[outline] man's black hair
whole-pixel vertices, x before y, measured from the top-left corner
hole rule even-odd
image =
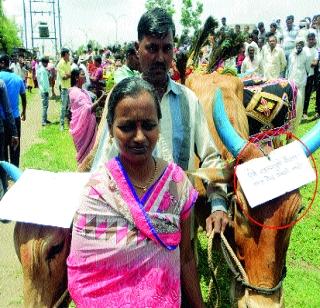
[[[264,23],[263,22],[259,22],[257,27],[259,28],[264,27]]]
[[[4,65],[6,67],[4,68],[9,68],[10,60],[9,56],[6,54],[4,53],[0,55],[0,63]]]
[[[161,8],[155,8],[148,11],[142,15],[138,24],[138,40],[141,41],[144,36],[152,36],[158,38],[163,38],[167,35],[172,31],[173,38],[175,35],[175,26],[173,22],[172,18],[167,11]]]
[[[273,21],[270,25],[271,28],[271,26],[277,29],[278,27],[278,25],[274,22]]]
[[[252,32],[253,35],[258,36],[259,34],[259,30],[257,29],[253,29]]]
[[[48,64],[49,62],[49,58],[47,57],[42,57],[41,59],[41,63],[44,64]]]
[[[312,32],[308,33],[307,38],[307,39],[314,38],[315,38],[315,33]]]
[[[267,40],[268,40],[270,36],[275,36],[275,34],[271,32],[267,32],[265,36]]]
[[[61,57],[63,57],[68,53],[70,52],[69,49],[65,48],[62,48],[61,51],[60,55],[61,53]]]
[[[292,15],[290,15],[286,17],[286,21],[292,19],[290,20],[294,21],[294,16]]]
[[[127,57],[131,55],[135,55],[137,51],[136,50],[134,43],[131,43],[127,44],[125,52],[125,56]]]

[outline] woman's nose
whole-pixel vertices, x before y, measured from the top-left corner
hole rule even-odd
[[[145,135],[143,131],[139,126],[136,131],[135,137],[134,140],[136,142],[141,142],[145,140]]]

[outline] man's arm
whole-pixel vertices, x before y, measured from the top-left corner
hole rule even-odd
[[[181,230],[182,236],[180,244],[181,282],[183,288],[185,292],[191,307],[205,307],[202,298],[199,282],[194,254],[192,250],[190,235],[191,231],[190,228],[191,222],[190,215],[187,219],[181,222]]]
[[[201,167],[205,168],[208,167],[225,168],[225,164],[211,136],[205,116],[200,102],[198,102],[195,120],[196,122],[195,135],[196,153],[200,159],[201,163]],[[227,184],[208,183],[207,188],[207,193],[211,208],[211,215],[206,219],[207,229],[207,233],[211,233],[212,229],[214,229],[216,233],[224,232],[226,226],[229,220],[227,214]]]
[[[27,102],[26,98],[26,94],[25,92],[20,94],[22,105],[21,120],[24,121],[26,120],[26,108]]]

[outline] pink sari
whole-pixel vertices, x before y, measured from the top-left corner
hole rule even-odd
[[[94,113],[92,113],[92,103],[91,98],[88,92],[75,86],[75,87],[70,88],[69,93],[70,104],[71,112],[72,116],[70,124],[70,132],[72,136],[77,152],[76,158],[78,163],[81,163],[82,161],[90,151],[94,145],[96,133],[96,118]]]
[[[180,221],[187,218],[197,197],[197,193],[180,167],[173,163],[169,164],[159,179],[152,186],[140,200],[119,160],[116,158],[110,161],[92,176],[86,187],[82,202],[74,219],[71,249],[67,262],[68,268],[68,285],[70,294],[78,307],[180,307],[180,256],[179,245],[181,238]]]

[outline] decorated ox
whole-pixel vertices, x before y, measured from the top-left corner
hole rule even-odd
[[[233,249],[245,272],[246,279],[236,279],[233,290],[234,294],[233,305],[239,307],[283,307],[282,284],[286,271],[285,264],[286,254],[289,243],[292,226],[284,229],[270,228],[262,228],[248,219],[246,213],[262,224],[270,226],[284,226],[294,221],[301,209],[301,197],[298,190],[287,193],[260,206],[252,209],[249,206],[238,182],[238,196],[243,208],[242,212],[236,205],[233,210],[232,229],[233,237],[231,241]],[[261,157],[273,150],[266,145],[262,150],[256,145],[251,143],[246,147],[247,139],[240,136],[230,123],[224,109],[221,91],[216,92],[214,108],[214,123],[222,143],[233,157],[237,158],[241,164],[255,158]],[[319,122],[309,135],[301,140],[313,153],[320,145],[320,124]],[[232,117],[237,115],[232,112],[238,110],[230,105],[226,107]],[[210,106],[205,106],[205,110],[212,110],[212,100],[205,102]],[[210,173],[203,177],[210,180]],[[304,148],[307,155],[311,154]],[[211,117],[207,121],[212,122]]]

